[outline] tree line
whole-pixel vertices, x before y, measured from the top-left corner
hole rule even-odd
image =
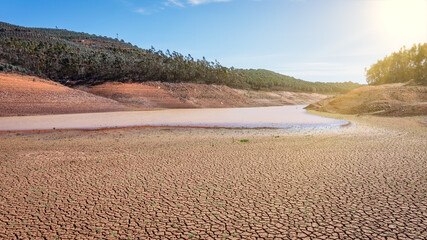
[[[287,91],[300,92],[306,92],[329,93],[344,93],[350,90],[362,86],[359,84],[348,81],[346,82],[329,83],[321,82],[312,82],[306,81],[289,76],[284,75],[267,70],[261,69],[250,69],[248,70],[241,70],[246,76],[252,88],[256,90],[279,90],[286,89]]]
[[[401,48],[398,52],[395,52],[374,64],[368,69],[366,69],[366,75],[368,84],[379,85],[379,84],[396,83],[406,82],[412,80],[419,84],[427,85],[427,43],[414,44],[411,48],[407,49],[406,47]]]
[[[301,80],[264,70],[244,70],[224,67],[218,61],[209,61],[204,58],[195,60],[190,54],[185,56],[177,52],[156,50],[155,48],[147,49],[141,49],[122,40],[59,29],[26,28],[0,22],[0,71],[16,71],[48,78],[67,85],[90,84],[100,84],[107,81],[130,82],[160,81],[169,82],[186,82],[225,85],[235,88],[261,90],[275,90],[328,93],[337,92],[346,92],[360,85],[352,83],[314,83]]]

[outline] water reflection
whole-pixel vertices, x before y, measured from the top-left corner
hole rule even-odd
[[[346,124],[346,121],[322,117],[309,114],[303,109],[304,105],[292,106],[241,108],[205,109],[171,109],[155,111],[116,112],[104,113],[71,114],[61,115],[39,116],[14,117],[0,118],[0,130],[35,130],[50,129],[54,128],[59,129],[85,129],[140,126],[159,126],[212,127],[249,128],[320,128],[341,126]]]

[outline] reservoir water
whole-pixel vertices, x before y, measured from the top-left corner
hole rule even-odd
[[[276,128],[289,129],[312,128],[325,128],[338,127],[347,124],[346,121],[312,115],[307,113],[304,109],[305,105],[294,105],[290,106],[241,108],[192,109],[171,109],[151,111],[141,111],[119,112],[95,113],[33,116],[4,117],[0,118],[0,131],[19,130],[37,130],[60,129],[90,129],[140,126],[207,127],[242,128]]]

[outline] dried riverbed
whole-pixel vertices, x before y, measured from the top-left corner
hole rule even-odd
[[[427,130],[417,119],[396,118],[348,117],[355,124],[351,127],[333,131],[310,130],[292,133],[282,130],[143,129],[122,129],[102,131],[72,131],[35,134],[8,134],[0,136],[0,239],[34,239],[44,237],[48,239],[94,238],[101,239],[215,239],[223,238],[306,239],[426,239],[427,217],[427,182],[426,178],[427,154]]]

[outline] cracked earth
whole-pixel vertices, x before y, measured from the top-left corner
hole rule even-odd
[[[124,129],[92,132],[70,131],[43,133],[11,133],[0,135],[0,239],[258,239],[427,239],[427,173],[427,128],[410,120],[378,118],[364,120],[352,128],[336,131],[292,133],[275,130],[148,129]],[[388,121],[385,127],[375,125],[379,120]],[[395,129],[395,124],[403,126]]]

